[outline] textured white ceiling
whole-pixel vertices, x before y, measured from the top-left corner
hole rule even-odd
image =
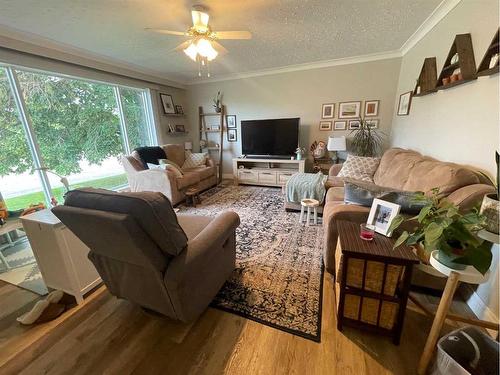
[[[138,66],[154,74],[181,81],[194,80],[198,67],[182,53],[169,51],[186,38],[156,34],[144,31],[144,27],[158,27],[184,31],[191,25],[190,8],[195,2],[207,5],[211,17],[210,24],[215,31],[232,30],[250,30],[254,36],[252,40],[220,41],[230,51],[227,55],[218,57],[211,67],[213,76],[218,76],[320,61],[398,50],[439,4],[441,0],[218,0],[201,2],[173,0],[0,0],[0,27],[34,34],[54,42],[78,48],[82,51]]]

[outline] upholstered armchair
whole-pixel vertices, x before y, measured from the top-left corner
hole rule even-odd
[[[204,311],[235,268],[236,229],[240,222],[237,214],[228,210],[215,217],[188,215],[176,215],[169,200],[161,193],[148,192],[136,193],[118,193],[106,190],[90,188],[70,191],[66,196],[65,204],[52,209],[53,213],[78,237],[90,248],[89,258],[95,266],[110,293],[119,298],[125,299],[173,319],[186,322],[194,320]]]
[[[211,158],[207,158],[205,165],[193,168],[183,170],[183,175],[178,177],[172,170],[149,169],[146,163],[158,164],[158,159],[168,159],[182,167],[185,161],[185,153],[183,145],[171,144],[156,147],[155,153],[151,156],[149,160],[143,160],[147,157],[142,155],[136,150],[129,155],[122,158],[122,163],[126,173],[131,192],[138,192],[147,191],[160,192],[166,196],[175,205],[184,200],[186,190],[191,187],[195,187],[201,190],[207,189],[217,184],[217,169],[214,162]]]

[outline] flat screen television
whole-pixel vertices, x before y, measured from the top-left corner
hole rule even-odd
[[[282,119],[252,120],[241,121],[242,155],[253,156],[282,157],[289,157],[295,154],[296,148],[298,147],[299,127],[300,118],[286,118]]]

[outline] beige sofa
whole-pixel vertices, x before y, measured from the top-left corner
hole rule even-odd
[[[206,164],[200,167],[184,170],[183,177],[177,177],[173,172],[157,169],[146,169],[138,153],[134,151],[129,156],[125,156],[122,160],[123,165],[126,172],[131,192],[139,192],[146,191],[161,192],[171,201],[172,205],[176,205],[185,199],[185,191],[191,187],[196,187],[200,190],[205,190],[217,184],[217,169],[215,164],[212,159],[207,158]],[[165,152],[167,158],[181,167],[185,161],[185,153],[183,145],[171,144],[160,146]]]
[[[462,209],[468,209],[481,201],[484,195],[495,192],[492,182],[485,176],[462,165],[444,162],[422,155],[415,151],[396,148],[387,150],[382,157],[378,168],[374,176],[374,184],[403,191],[418,191],[429,192],[432,188],[439,187],[442,194],[455,203]],[[327,191],[323,213],[323,220],[325,228],[324,243],[324,263],[328,272],[334,274],[335,270],[335,254],[338,234],[336,226],[336,220],[345,220],[362,223],[367,220],[370,208],[351,204],[344,204],[344,187],[343,179],[336,176],[343,165],[332,165],[327,183]]]

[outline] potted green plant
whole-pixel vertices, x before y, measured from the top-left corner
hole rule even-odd
[[[495,154],[496,158],[497,171],[496,182],[496,186],[497,192],[493,194],[488,194],[484,196],[480,211],[483,215],[487,217],[486,230],[490,232],[498,235],[500,231],[499,225],[500,209],[500,203],[499,199],[500,195],[500,155],[497,150]]]
[[[215,110],[216,113],[220,113],[222,109],[221,103],[222,97],[222,96],[219,90],[216,96],[213,100],[213,106]]]
[[[389,231],[393,231],[405,222],[414,228],[410,231],[403,231],[394,244],[394,248],[404,243],[422,248],[428,255],[434,250],[439,250],[439,261],[449,267],[455,269],[464,269],[466,265],[471,265],[484,275],[489,268],[492,260],[491,243],[483,240],[477,236],[477,232],[485,227],[486,219],[476,208],[466,213],[461,213],[456,205],[439,195],[439,189],[433,189],[431,196],[427,196],[422,193],[416,193],[413,199],[415,203],[424,205],[417,216],[409,218],[399,214],[391,224]]]
[[[383,141],[383,133],[371,127],[367,121],[363,119],[358,120],[360,123],[359,128],[352,130],[350,134],[353,136],[350,141],[352,152],[359,156],[363,156],[372,157],[378,155],[381,150]]]

